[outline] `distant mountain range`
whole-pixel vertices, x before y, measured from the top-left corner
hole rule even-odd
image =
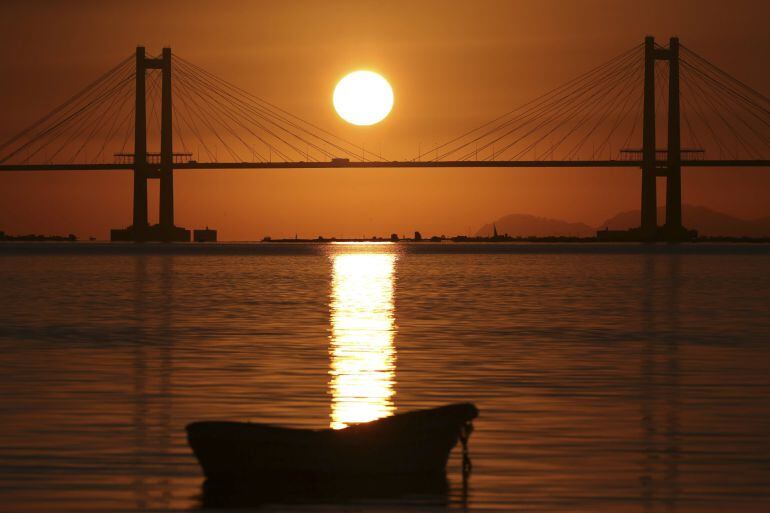
[[[498,234],[525,237],[565,236],[588,237],[595,236],[597,229],[623,230],[639,226],[640,214],[639,209],[620,213],[608,219],[599,226],[595,228],[583,223],[575,223],[523,214],[511,214],[483,226],[477,231],[476,236],[492,236],[494,223],[497,229]],[[683,223],[687,228],[696,229],[702,236],[736,236],[765,237],[770,236],[770,217],[751,220],[740,219],[705,207],[684,204],[682,208]],[[665,219],[665,207],[660,207],[658,213],[659,224],[663,224]]]
[[[698,230],[699,235],[706,236],[737,236],[760,237],[770,236],[770,217],[751,220],[740,219],[727,214],[716,211],[707,207],[683,204],[682,209],[682,217],[685,227]],[[600,229],[623,230],[640,225],[640,210],[634,210],[621,213],[607,220],[598,227]],[[658,223],[662,225],[665,221],[665,207],[659,207],[658,212]]]
[[[570,223],[565,221],[522,214],[511,214],[497,220],[493,223],[485,224],[477,231],[476,236],[483,237],[492,236],[495,226],[499,235],[507,234],[514,237],[520,236],[524,237],[533,236],[537,237],[558,236],[591,237],[596,236],[596,229],[582,223]]]

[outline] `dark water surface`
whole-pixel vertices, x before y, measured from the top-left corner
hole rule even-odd
[[[414,495],[323,505],[266,505],[265,510],[379,511],[418,508],[527,511],[692,512],[770,510],[770,245],[687,245],[677,246],[376,244],[350,245],[278,244],[187,246],[6,243],[0,251],[0,511],[125,511],[199,508],[202,475],[185,441],[184,426],[195,419],[238,419],[320,428],[374,419],[393,412],[469,400],[482,410],[469,446],[475,466],[465,494],[461,488],[459,450],[453,453],[448,470],[450,489],[447,495]]]

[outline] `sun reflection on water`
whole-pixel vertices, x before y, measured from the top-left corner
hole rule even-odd
[[[393,280],[396,255],[383,253],[354,253],[333,255],[333,264],[331,311],[331,346],[330,393],[332,397],[331,427],[335,429],[343,428],[350,424],[369,421],[390,415],[394,409],[393,404],[395,369]]]

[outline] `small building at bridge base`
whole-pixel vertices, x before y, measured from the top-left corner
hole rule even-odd
[[[137,229],[133,226],[123,229],[112,229],[110,235],[110,240],[114,242],[190,242],[191,238],[191,231],[181,227],[173,226],[169,228],[156,224],[143,229]]]
[[[217,242],[217,230],[209,229],[208,226],[204,229],[197,229],[193,231],[193,242]]]

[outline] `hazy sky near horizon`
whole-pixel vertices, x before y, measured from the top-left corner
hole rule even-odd
[[[316,124],[394,159],[405,159],[501,114],[642,42],[646,34],[665,44],[672,35],[760,92],[770,92],[770,3],[763,1],[380,1],[305,2],[195,1],[116,2],[104,1],[5,1],[0,4],[0,120],[0,142],[36,120],[142,44],[153,54],[168,44],[180,56]],[[223,240],[252,240],[266,236],[366,236],[421,231],[424,235],[474,232],[482,224],[513,212],[598,224],[618,212],[639,208],[640,172],[632,169],[386,170],[180,171],[175,174],[176,224],[190,228],[207,225],[219,229]],[[0,174],[0,229],[10,233],[69,233],[106,238],[110,227],[126,227],[131,221],[131,174],[126,172]],[[747,218],[770,216],[770,171],[763,169],[685,170],[683,200]],[[367,128],[349,126],[335,114],[330,98],[335,84],[347,72],[360,68],[376,69],[389,78],[395,93],[395,109],[383,123]],[[151,182],[150,218],[157,221],[157,183]]]

